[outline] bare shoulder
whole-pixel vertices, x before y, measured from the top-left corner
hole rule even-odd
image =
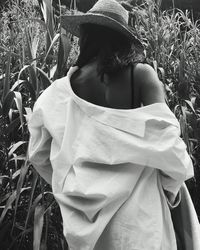
[[[135,76],[135,80],[137,83],[137,85],[140,89],[141,97],[143,105],[147,105],[160,102],[165,102],[165,97],[163,85],[161,81],[159,79],[157,74],[153,68],[150,65],[146,64],[138,63],[135,68],[134,74]]]
[[[135,75],[137,79],[141,84],[146,85],[146,87],[150,86],[151,85],[155,85],[162,86],[162,84],[159,79],[157,74],[153,68],[148,64],[138,63],[135,67]]]

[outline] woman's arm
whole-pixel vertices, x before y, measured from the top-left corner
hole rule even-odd
[[[182,140],[177,133],[172,132],[176,130],[169,126],[168,130],[164,131],[164,128],[162,134],[160,134],[158,142],[160,141],[160,143],[156,144],[154,149],[152,151],[151,158],[151,162],[158,161],[161,163],[160,173],[161,183],[163,188],[169,204],[171,208],[177,206],[180,201],[180,196],[176,196],[180,187],[186,178],[187,179],[193,176],[193,168],[191,160],[186,150],[185,145]],[[155,103],[165,103],[165,94],[162,82],[159,79],[157,74],[153,68],[149,64],[136,64],[135,73],[136,83],[140,90],[141,101],[144,106],[149,105]],[[165,148],[163,151],[162,148],[163,142],[165,142]],[[178,171],[183,171],[183,180],[181,175]],[[170,141],[175,141],[171,144]],[[153,144],[151,146],[153,149]],[[152,162],[152,166],[154,165]],[[170,140],[166,139],[169,138]]]
[[[52,139],[49,133],[45,127],[44,128],[43,121],[41,111],[39,108],[38,110],[34,110],[32,115],[28,123],[29,130],[30,134],[30,137],[28,151],[29,160],[40,175],[45,181],[51,185],[52,179],[52,171],[53,173],[52,167],[50,161],[50,148]]]
[[[155,103],[165,103],[165,95],[163,85],[161,81],[159,79],[157,74],[154,70],[150,65],[140,63],[136,65],[134,75],[135,73],[135,81],[140,90],[141,101],[144,106],[149,105]]]

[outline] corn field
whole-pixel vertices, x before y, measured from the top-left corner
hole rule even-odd
[[[65,32],[60,26],[60,15],[74,11],[76,1],[72,1],[70,9],[60,4],[55,8],[50,0],[36,1],[14,0],[9,3],[7,7],[0,10],[0,242],[2,250],[12,249],[16,250],[35,249],[67,249],[67,244],[62,233],[62,221],[59,208],[53,197],[51,188],[37,173],[28,161],[27,152],[29,137],[27,122],[35,102],[44,89],[48,87],[55,79],[65,76],[69,68],[76,60],[79,51],[76,38]],[[148,63],[153,66],[164,86],[169,107],[174,112],[180,123],[182,137],[186,143],[188,152],[193,161],[195,177],[186,183],[194,203],[197,213],[200,219],[200,82],[200,22],[193,20],[192,15],[189,11],[184,12],[177,9],[172,9],[165,11],[161,11],[158,5],[152,0],[148,0],[144,4],[136,6],[131,9],[132,15],[131,23],[135,26],[137,34],[142,40],[145,46],[145,51]]]

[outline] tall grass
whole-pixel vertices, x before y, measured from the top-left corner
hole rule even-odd
[[[1,20],[5,28],[1,30],[1,38],[0,51],[2,60],[1,63],[0,92],[1,96],[0,115],[0,156],[1,160],[0,177],[0,187],[1,191],[0,200],[0,233],[1,249],[66,249],[67,245],[62,233],[62,226],[60,212],[52,194],[51,189],[37,174],[28,161],[27,154],[27,148],[29,136],[27,126],[27,120],[34,104],[41,92],[50,85],[53,80],[64,75],[66,70],[63,66],[66,65],[68,56],[71,48],[71,36],[63,32],[59,26],[59,17],[55,17],[51,1],[44,1],[41,6],[42,20],[37,10],[39,6],[29,1],[21,1],[21,5],[17,2],[13,1],[9,7],[2,15]]]
[[[32,111],[33,105],[42,91],[50,85],[52,81],[65,75],[69,66],[73,64],[78,54],[77,40],[73,38],[62,30],[59,24],[60,20],[60,14],[69,10],[59,6],[59,11],[55,13],[50,0],[43,0],[40,7],[36,1],[25,1],[13,1],[7,9],[1,13],[0,40],[0,147],[0,235],[1,249],[67,249],[67,244],[62,233],[62,222],[59,209],[53,197],[50,186],[37,174],[28,161],[27,154],[27,148],[29,137],[27,126],[27,120]],[[200,203],[198,195],[200,188],[200,99],[200,33],[199,24],[192,21],[188,12],[184,13],[179,10],[160,11],[153,1],[148,0],[146,3],[133,9],[137,34],[143,39],[146,48],[147,60],[157,71],[166,89],[168,104],[180,121],[182,136],[185,141],[189,153],[193,160],[195,169],[195,179],[188,183],[197,212],[200,217]]]

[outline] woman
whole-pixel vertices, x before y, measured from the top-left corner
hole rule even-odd
[[[29,154],[30,160],[36,169],[45,180],[52,185],[52,190],[61,210],[63,221],[64,234],[67,240],[70,250],[145,250],[177,250],[177,245],[170,210],[180,203],[179,190],[184,181],[193,176],[193,167],[184,143],[179,137],[180,131],[178,122],[165,103],[165,99],[162,85],[153,69],[143,62],[142,51],[142,45],[128,26],[128,13],[116,0],[99,0],[87,14],[80,14],[62,17],[62,24],[65,29],[80,37],[80,54],[75,67],[70,68],[67,76],[54,82],[50,87],[46,89],[36,102],[33,114],[29,122],[30,135]]]

